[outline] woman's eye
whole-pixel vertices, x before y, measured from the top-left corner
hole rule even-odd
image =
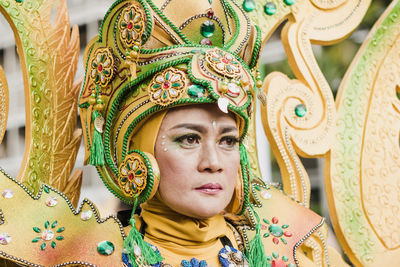
[[[239,141],[238,138],[237,138],[233,136],[229,136],[221,138],[220,143],[223,146],[229,147],[233,147],[236,146]]]
[[[196,145],[200,143],[200,137],[197,135],[186,135],[179,137],[175,140],[179,143],[185,146],[191,146]]]

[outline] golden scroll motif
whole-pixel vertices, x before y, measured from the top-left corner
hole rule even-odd
[[[312,43],[329,44],[342,40],[355,29],[366,11],[370,1],[363,1],[358,1],[311,1],[299,1],[286,10],[276,11],[283,16],[287,17],[288,21],[282,32],[282,40],[290,65],[296,76],[297,80],[290,80],[281,73],[272,73],[265,79],[263,88],[267,101],[267,105],[261,108],[264,128],[278,162],[281,169],[284,191],[305,205],[309,205],[310,186],[308,176],[297,154],[307,157],[319,157],[329,152],[335,116],[335,109],[333,97],[329,86],[315,59],[311,45]],[[268,25],[267,29],[273,29],[278,26],[262,21]],[[268,37],[271,33],[263,29],[263,36]],[[276,19],[274,23],[280,23],[281,20]],[[257,14],[265,17],[265,14]]]
[[[400,189],[400,146],[399,142],[400,124],[400,101],[397,95],[399,91],[400,55],[400,1],[394,1],[376,24],[355,58],[341,85],[337,99],[337,126],[331,153],[328,158],[330,164],[326,174],[326,182],[329,207],[336,233],[346,253],[356,266],[392,266],[400,261],[400,219],[399,215]]]

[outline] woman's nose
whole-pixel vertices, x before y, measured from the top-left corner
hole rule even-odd
[[[218,172],[222,172],[223,168],[222,163],[222,159],[220,154],[218,151],[215,143],[210,142],[206,144],[203,144],[199,157],[199,163],[198,167],[200,172],[208,172],[213,173]]]

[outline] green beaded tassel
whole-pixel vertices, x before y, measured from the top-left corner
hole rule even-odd
[[[261,239],[261,223],[258,215],[251,204],[249,198],[249,194],[248,192],[246,197],[245,195],[245,205],[250,208],[254,215],[257,221],[256,226],[256,234],[254,238],[249,242],[249,245],[246,251],[246,256],[249,262],[251,267],[260,267],[269,266],[269,263],[266,258],[264,246]],[[249,161],[247,151],[243,143],[240,143],[239,150],[240,148],[240,159],[245,165],[246,170],[248,174],[249,183],[251,183],[252,178],[250,162]]]
[[[124,253],[126,253],[128,257],[129,261],[133,267],[139,267],[137,263],[138,262],[147,266],[156,264],[162,262],[163,258],[158,252],[151,248],[149,244],[143,240],[141,233],[139,233],[135,226],[134,212],[135,212],[137,205],[137,198],[132,211],[132,217],[131,215],[130,223],[132,227],[128,235],[124,241]]]
[[[252,206],[251,204],[250,207],[257,221],[256,228],[256,234],[254,238],[250,241],[246,252],[246,256],[249,262],[250,266],[255,267],[260,267],[269,266],[267,258],[265,253],[265,249],[261,239],[261,225],[260,220],[258,215]]]
[[[90,148],[90,155],[89,164],[96,166],[102,166],[105,164],[104,155],[104,147],[103,145],[101,133],[94,126],[94,132],[93,137],[92,144]],[[93,113],[92,118],[94,124],[94,120],[95,122],[96,117],[101,116],[99,112],[96,109]]]

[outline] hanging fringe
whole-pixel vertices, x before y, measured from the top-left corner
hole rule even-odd
[[[105,164],[104,153],[104,148],[102,140],[102,136],[100,132],[94,126],[94,132],[93,137],[92,144],[90,148],[90,153],[89,164],[96,166],[102,166]],[[97,116],[101,116],[99,112],[96,109],[93,113],[92,117],[93,123],[94,123]]]
[[[249,242],[249,245],[246,252],[246,256],[248,260],[251,267],[260,267],[269,266],[269,263],[266,256],[264,246],[262,242],[261,235],[260,230],[261,232],[261,223],[258,215],[250,203],[251,212],[252,211],[255,217],[257,222],[256,225],[256,234],[254,238]]]
[[[162,262],[163,258],[158,252],[151,248],[149,244],[143,240],[141,233],[136,229],[135,224],[134,213],[136,209],[137,205],[137,198],[132,211],[132,217],[131,215],[130,223],[132,227],[128,235],[124,241],[124,253],[128,255],[129,263],[134,267],[139,267],[137,262],[139,262],[145,265],[153,265]]]

